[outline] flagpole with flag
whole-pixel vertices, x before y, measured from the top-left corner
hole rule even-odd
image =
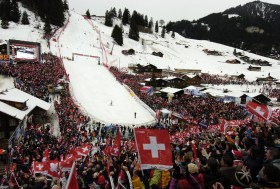
[[[74,161],[71,169],[70,174],[71,175],[69,175],[65,189],[77,189],[79,188],[77,179],[77,175],[76,166],[75,168],[76,163]]]
[[[140,164],[140,168],[142,172],[143,176],[144,175],[143,168],[142,170],[141,163],[142,165],[141,161],[140,154],[137,141],[135,130],[135,127],[133,127],[133,129],[135,140],[137,152],[139,164]]]

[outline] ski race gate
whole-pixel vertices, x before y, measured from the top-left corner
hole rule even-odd
[[[77,53],[72,53],[72,61],[74,61],[75,54],[77,56],[82,56],[87,57],[94,58],[98,59],[98,65],[100,65],[100,57],[98,56],[89,55]]]

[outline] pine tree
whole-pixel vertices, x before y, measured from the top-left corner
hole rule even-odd
[[[49,18],[47,18],[45,22],[44,28],[44,32],[46,36],[47,35],[51,33],[52,29],[51,27]]]
[[[1,23],[1,27],[4,29],[8,29],[9,27],[9,23],[7,19],[5,18],[7,17],[3,17]]]
[[[1,19],[5,18],[6,21],[10,21],[11,19],[10,20],[11,16],[10,18],[11,14],[10,16],[11,10],[11,4],[9,0],[6,0],[1,2],[0,0],[0,17]]]
[[[139,32],[137,24],[135,18],[136,20],[135,16],[132,16],[130,22],[130,26],[128,38],[129,36],[129,38],[134,40],[137,41],[139,40]]]
[[[112,32],[111,37],[115,40],[118,45],[122,46],[123,44],[123,39],[122,32],[121,28],[117,25],[116,24]]]
[[[18,23],[20,20],[21,15],[20,12],[18,5],[18,2],[16,0],[12,0],[11,6],[11,10],[10,15],[11,21],[16,22],[14,23]]]
[[[173,30],[171,36],[173,38],[175,38],[175,32]]]
[[[129,10],[125,8],[124,13],[123,11],[122,21],[123,25],[129,24],[130,16],[130,14]]]
[[[122,19],[122,11],[123,10],[119,9],[118,14],[118,18],[121,19]]]
[[[115,7],[114,8],[110,10],[111,19],[112,18],[117,17],[117,15]]]
[[[165,38],[165,26],[162,27],[161,36],[163,38]]]
[[[156,21],[155,28],[155,32],[158,33],[158,29],[159,29],[158,25],[158,21]]]
[[[47,5],[48,3],[49,9],[49,11],[47,11],[46,17],[50,19],[50,24],[52,24],[56,26],[63,26],[65,20],[64,9],[63,3],[62,0],[48,0]]]
[[[63,4],[64,10],[64,11],[68,11],[69,9],[68,3],[67,0],[64,0]]]
[[[89,10],[89,8],[86,12],[86,16],[89,20],[91,17]]]
[[[24,11],[22,17],[21,23],[24,25],[29,25],[30,23],[28,17],[28,15],[26,11]]]
[[[145,27],[148,27],[149,25],[148,21],[148,17],[149,16],[145,15],[145,21],[144,19],[145,25]]]
[[[105,25],[110,27],[113,26],[113,25],[110,13],[109,14],[108,9],[105,14]]]
[[[151,17],[148,25],[148,27],[152,32],[153,26],[153,19]]]

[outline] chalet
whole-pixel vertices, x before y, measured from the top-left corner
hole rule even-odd
[[[253,66],[250,65],[248,68],[249,71],[261,71],[261,67]]]
[[[162,78],[167,81],[167,85],[170,87],[179,88],[184,88],[185,86],[185,84],[184,79],[176,77],[171,77],[167,78]]]
[[[277,81],[278,80],[273,77],[269,75],[271,74],[269,74],[268,77],[262,78],[257,78],[256,82],[261,83],[261,84],[264,83],[272,83]]]
[[[242,62],[236,59],[231,59],[233,60],[226,60],[226,63],[235,64],[240,64]]]
[[[135,50],[134,49],[130,49],[128,50],[122,50],[122,54],[127,55],[135,55]]]
[[[207,49],[204,49],[203,52],[204,52],[208,55],[220,56],[223,54],[221,52],[213,50],[212,51]]]
[[[157,90],[159,90],[168,86],[168,81],[165,80],[161,78],[148,78],[150,79],[145,79],[145,85],[147,86],[151,86],[155,88]]]
[[[240,59],[246,62],[249,62],[250,60],[251,59],[247,56],[241,56]]]
[[[32,116],[34,121],[35,120],[41,119],[45,116],[43,116],[50,107],[52,105],[48,103],[37,98],[22,91],[18,89],[14,88],[15,89],[11,89],[0,92],[0,139],[9,139],[9,138],[14,131],[18,124],[27,116],[27,117],[31,117]]]
[[[201,84],[201,82],[202,78],[198,75],[194,75],[196,76],[187,76],[190,78],[188,82],[188,86],[191,85],[196,86],[200,86]]]
[[[234,79],[241,80],[245,80],[245,75],[243,74],[239,74],[241,75],[231,75],[231,78]]]
[[[156,56],[163,57],[163,53],[159,52],[152,52],[152,55]]]
[[[276,86],[276,87],[280,87],[280,82],[275,82]]]
[[[150,73],[152,74],[156,77],[161,77],[162,73],[162,69],[159,69],[155,66],[151,64],[144,66],[143,66],[139,64],[137,64],[134,68],[133,66],[133,71],[136,73],[142,74],[145,73]]]
[[[259,62],[259,65],[262,66],[272,66],[272,64],[271,64],[267,61],[263,61]]]

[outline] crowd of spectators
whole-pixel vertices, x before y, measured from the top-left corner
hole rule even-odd
[[[16,165],[10,173],[9,177],[3,177],[2,181],[3,185],[9,185],[9,188],[28,188],[32,189],[53,188],[64,188],[70,172],[63,172],[59,178],[50,178],[43,174],[32,174],[31,167],[33,161],[41,162],[46,150],[50,151],[49,159],[64,159],[71,150],[78,146],[87,143],[97,150],[76,161],[76,166],[78,174],[79,189],[100,188],[133,188],[137,189],[148,188],[199,188],[203,189],[214,188],[221,184],[225,188],[237,187],[242,188],[254,187],[259,188],[267,187],[272,188],[280,187],[279,175],[280,171],[280,150],[274,146],[275,139],[280,138],[279,127],[269,127],[265,124],[260,128],[257,123],[250,123],[240,126],[232,136],[227,136],[223,133],[201,129],[197,133],[192,133],[182,141],[172,143],[173,161],[173,169],[165,171],[155,169],[151,170],[141,170],[133,138],[124,139],[127,134],[133,135],[133,130],[119,126],[107,128],[101,123],[95,123],[81,112],[71,97],[68,83],[65,82],[65,92],[61,94],[60,99],[54,99],[54,105],[58,115],[59,127],[61,135],[57,137],[50,135],[50,125],[42,125],[34,123],[28,123],[22,141],[15,146],[9,146],[7,151],[12,161],[12,165]],[[225,104],[216,100],[214,97],[196,98],[188,95],[174,100],[170,103],[165,98],[154,96],[149,96],[140,92],[140,82],[147,77],[142,75],[130,75],[120,72],[112,67],[110,70],[115,76],[118,81],[127,85],[150,107],[155,110],[165,108],[177,112],[183,116],[198,122],[203,119],[207,124],[217,124],[221,117],[229,120],[236,119],[243,119],[247,116],[246,110],[232,103]],[[46,55],[43,64],[0,65],[0,74],[8,75],[15,78],[15,86],[26,92],[45,100],[48,100],[47,84],[57,85],[62,78],[68,78],[60,59],[51,55]],[[121,153],[118,158],[104,153],[107,146],[112,146],[113,141],[110,137],[116,135],[117,128],[121,128],[122,138]],[[168,129],[173,132],[179,132],[189,130],[184,122],[180,122],[169,127],[160,127],[166,122],[160,123],[148,128],[159,129]]]

